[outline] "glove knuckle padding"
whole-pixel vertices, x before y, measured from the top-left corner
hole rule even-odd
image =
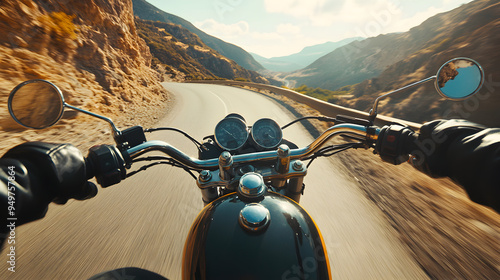
[[[79,196],[84,189],[86,182],[86,176],[85,163],[81,152],[75,147],[69,144],[54,144],[38,142],[28,142],[15,147],[5,154],[3,158],[14,158],[29,161],[38,169],[39,173],[47,183],[50,191],[54,194],[56,201],[63,203],[72,197]]]
[[[465,120],[451,120],[447,121],[443,120],[438,120],[425,123],[420,130],[420,134],[418,139],[419,145],[424,156],[424,159],[414,166],[415,167],[433,177],[441,177],[449,175],[449,158],[448,156],[450,147],[464,138],[470,135],[478,132],[484,129],[485,127],[479,125]]]

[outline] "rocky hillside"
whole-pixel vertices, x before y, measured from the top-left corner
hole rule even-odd
[[[249,70],[257,71],[263,69],[263,68],[251,55],[241,48],[232,44],[226,42],[207,34],[199,29],[189,22],[179,17],[163,11],[150,4],[144,0],[132,0],[135,15],[142,19],[176,24],[181,26],[193,33],[199,36],[202,41],[208,46],[222,55],[234,61],[239,65]]]
[[[146,99],[155,102],[160,99],[162,89],[158,82],[158,74],[149,67],[152,57],[146,44],[137,34],[130,1],[107,1],[102,0],[82,1],[40,1],[2,1],[0,5],[0,91],[3,107],[10,90],[19,82],[30,79],[46,79],[54,82],[62,89],[68,102],[101,112],[118,111],[120,106],[141,103]]]
[[[286,78],[295,81],[297,85],[305,84],[309,86],[335,90],[343,86],[357,84],[353,92],[355,98],[342,100],[339,104],[367,111],[375,98],[383,93],[436,74],[438,67],[451,58],[463,56],[477,60],[485,69],[487,83],[480,94],[475,97],[471,104],[455,103],[441,99],[431,84],[402,93],[381,103],[380,113],[417,122],[422,122],[441,117],[449,118],[454,117],[466,118],[489,125],[500,125],[500,117],[496,112],[500,105],[500,98],[494,82],[500,79],[500,55],[497,50],[500,43],[500,4],[495,0],[477,0],[448,12],[431,17],[420,25],[404,33],[382,35],[346,45],[319,59],[305,69],[293,73]]]
[[[331,90],[335,90],[342,86],[358,83],[366,79],[374,77],[381,73],[386,67],[404,58],[411,53],[417,51],[422,43],[433,36],[410,36],[406,38],[401,34],[386,34],[360,41],[356,41],[342,47],[336,49],[332,52],[320,58],[305,68],[288,74],[283,78],[290,82],[290,86],[299,86],[304,84],[311,87],[318,87]]]
[[[421,25],[402,35],[409,37],[421,34],[435,34],[432,38],[426,41],[423,47],[397,62],[391,65],[375,78],[364,81],[355,87],[353,94],[356,98],[344,103],[362,110],[368,110],[369,106],[374,98],[382,93],[395,89],[404,85],[436,74],[437,69],[446,61],[454,57],[470,57],[479,62],[485,71],[485,84],[479,93],[466,101],[456,102],[442,99],[436,92],[432,83],[397,95],[385,102],[380,108],[380,112],[387,115],[419,122],[423,122],[437,118],[464,118],[492,126],[500,126],[500,115],[497,111],[500,107],[500,67],[500,54],[498,50],[500,43],[500,2],[491,0],[478,0],[449,12],[438,15],[429,19]]]
[[[467,18],[477,9],[484,4],[484,1],[475,1],[449,12],[440,14],[430,18],[420,25],[405,33],[387,34],[351,43],[332,52],[316,61],[304,69],[297,71],[286,77],[289,80],[294,81],[297,86],[304,84],[311,87],[318,87],[333,90],[345,85],[354,84],[379,75],[388,67],[429,46],[439,44],[445,39],[444,35],[457,26],[462,26],[462,20],[460,16]],[[435,41],[440,37],[442,41]]]
[[[27,0],[2,0],[0,5],[0,124],[2,131],[22,129],[10,120],[6,106],[8,94],[15,85],[29,79],[45,79],[53,82],[60,87],[67,102],[107,116],[114,117],[126,115],[130,117],[140,117],[139,110],[147,106],[151,107],[163,105],[167,94],[159,83],[159,74],[151,68],[152,56],[145,42],[137,35],[131,1],[113,0],[91,0],[87,1],[71,0],[60,1],[52,0],[37,1]]]
[[[177,78],[182,77],[195,80],[200,79],[215,79],[219,78],[234,79],[242,79],[255,82],[268,83],[266,79],[260,76],[257,72],[248,70],[242,67],[233,61],[223,56],[209,47],[195,34],[177,24],[143,20],[136,17],[136,24],[139,34],[145,41],[149,47],[153,56],[153,66],[160,70],[163,69],[169,75]]]

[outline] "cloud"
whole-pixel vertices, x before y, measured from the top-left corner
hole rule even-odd
[[[438,13],[444,12],[457,6],[457,2],[468,2],[472,0],[428,0],[416,1],[392,0],[263,0],[266,13],[253,13],[256,19],[247,18],[248,22],[239,20],[243,17],[234,17],[239,22],[227,24],[211,19],[193,23],[206,32],[214,36],[243,47],[248,51],[254,52],[268,57],[288,54],[299,51],[305,46],[332,41],[337,41],[345,38],[358,36],[365,37],[372,37],[382,34],[394,32],[403,32],[420,24],[425,20]],[[237,2],[242,0],[231,0],[227,2]]]
[[[376,1],[370,0],[349,0],[337,1],[315,0],[265,0],[265,7],[267,12],[287,15],[299,19],[306,19],[311,25],[318,26],[330,26],[336,23],[361,23],[371,18],[373,13],[379,11],[386,11],[392,13],[397,13],[401,12],[398,8],[399,0],[389,1],[391,0],[380,0]]]
[[[266,11],[270,13],[278,13],[290,15],[297,18],[306,17],[310,17],[317,13],[320,8],[325,5],[326,0],[265,0],[264,3]]]
[[[258,40],[256,41],[263,43],[261,42],[267,43],[271,41],[281,41],[285,37],[275,32],[251,32],[250,34],[250,38],[253,39]]]
[[[298,26],[288,23],[286,24],[279,24],[276,28],[276,32],[279,34],[292,34],[290,35],[300,34],[301,32],[301,28]]]
[[[246,21],[241,21],[231,24],[221,23],[214,19],[209,19],[199,22],[194,22],[194,25],[211,35],[239,46],[244,46],[247,51],[254,52],[268,57],[286,55],[301,50],[303,42],[322,43],[307,37],[303,34],[300,26],[289,23],[282,23],[267,31],[257,31],[253,30]]]
[[[205,32],[211,35],[221,38],[225,38],[227,39],[234,38],[248,34],[250,30],[249,24],[245,21],[240,21],[236,23],[231,24],[227,24],[221,23],[213,19],[209,19],[199,22],[194,22],[195,27],[196,26]]]
[[[247,51],[257,51],[263,54],[262,50],[269,50],[283,45],[285,37],[275,31],[265,32],[258,32],[252,31],[248,23],[244,21],[240,21],[235,23],[229,24],[221,23],[214,19],[209,19],[193,23],[194,25],[208,34],[234,44],[248,48]],[[294,33],[294,29],[292,25],[282,24],[278,29],[287,30]]]
[[[397,32],[403,32],[420,24],[427,19],[439,13],[445,12],[449,9],[442,4],[448,0],[441,1],[437,0],[433,5],[413,14],[409,17],[408,12],[404,13],[403,10],[408,10],[407,3],[403,3],[402,0],[380,0],[376,1],[368,0],[353,0],[333,1],[313,0],[314,4],[317,8],[302,11],[302,14],[295,9],[301,8],[306,1],[298,0],[264,0],[269,2],[269,10],[286,14],[290,16],[299,17],[299,15],[306,16],[310,26],[323,27],[335,27],[335,29],[343,29],[344,36],[350,37],[354,36],[371,37],[386,33]],[[279,11],[270,8],[279,5],[283,5],[286,3],[291,4],[292,9],[284,8]]]

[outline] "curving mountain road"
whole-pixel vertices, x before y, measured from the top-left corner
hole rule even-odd
[[[182,170],[166,166],[156,166],[108,189],[102,189],[96,198],[84,202],[72,201],[63,206],[51,205],[45,219],[18,228],[16,233],[17,253],[16,273],[9,272],[6,265],[7,251],[2,250],[0,279],[85,279],[98,272],[124,266],[135,266],[145,268],[166,276],[170,279],[179,279],[184,241],[192,222],[202,207],[201,195],[192,178]],[[412,259],[378,209],[369,202],[356,185],[356,181],[338,172],[338,162],[330,159],[318,159],[310,168],[305,181],[307,187],[301,203],[314,219],[320,228],[326,243],[334,279],[428,279],[425,274]],[[216,123],[230,112],[237,112],[243,115],[249,125],[261,117],[272,117],[282,126],[294,117],[278,104],[265,96],[250,91],[229,87],[213,85],[165,83],[165,87],[175,96],[176,104],[167,117],[159,122],[157,126],[170,126],[180,128],[197,139],[212,134]],[[147,138],[165,140],[188,154],[196,155],[196,148],[183,137],[173,132],[156,132]],[[284,136],[302,147],[313,140],[301,125],[294,125],[284,131]]]

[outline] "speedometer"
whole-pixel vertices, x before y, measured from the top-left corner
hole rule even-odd
[[[255,122],[251,130],[251,134],[252,138],[256,144],[263,148],[267,149],[271,149],[277,147],[281,143],[282,139],[282,131],[280,127],[274,120],[267,118],[263,118]]]
[[[248,132],[247,127],[244,121],[239,118],[233,117],[227,117],[218,123],[215,129],[215,139],[218,145],[223,149],[229,151],[233,151],[238,149],[242,147],[246,142],[248,138]]]

